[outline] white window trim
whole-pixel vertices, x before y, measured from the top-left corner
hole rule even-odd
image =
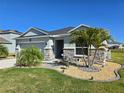
[[[80,49],[85,48],[89,48],[87,47],[76,47],[76,43],[75,45],[74,52],[74,56],[79,57],[83,57],[88,55],[86,55],[80,54],[82,55],[76,54],[76,48],[82,48]]]

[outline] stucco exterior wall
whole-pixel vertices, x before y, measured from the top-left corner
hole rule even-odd
[[[73,43],[74,44],[70,43],[70,38],[71,37],[67,36],[65,37],[64,38],[64,49],[74,49],[75,48],[75,44]]]
[[[75,55],[75,44],[71,44],[70,41],[70,37],[68,36],[64,36],[66,37],[57,37],[53,38],[47,37],[33,38],[19,39],[19,40],[17,39],[16,41],[19,46],[20,44],[20,48],[24,48],[28,47],[32,45],[34,45],[39,48],[40,48],[44,55],[44,60],[46,61],[50,61],[55,59],[56,51],[57,49],[56,48],[55,41],[58,40],[64,40],[63,55],[64,60],[67,60],[71,62],[75,62],[79,60],[82,56],[81,54],[81,56],[77,55]],[[99,53],[97,53],[97,58],[99,58],[98,55],[101,56],[101,60],[105,59],[104,58],[104,55],[105,51],[99,51]],[[94,50],[92,50],[92,55],[94,54]],[[33,43],[36,42],[38,43]]]
[[[11,33],[9,34],[0,34],[0,37],[2,37],[11,42],[13,44],[2,44],[5,45],[8,49],[10,54],[11,53],[15,53],[16,42],[15,38],[21,36],[17,34],[13,34]]]
[[[18,39],[16,41],[17,43],[16,44],[20,46],[21,49],[28,48],[26,47],[34,46],[40,49],[41,51],[44,55],[44,59],[45,61],[49,61],[53,59],[55,59],[53,48],[52,45],[53,47],[53,39],[52,39],[48,37],[43,37],[41,38],[32,38]]]

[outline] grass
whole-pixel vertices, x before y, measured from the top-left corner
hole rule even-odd
[[[117,63],[122,64],[124,64],[124,51],[120,51],[122,52],[112,52],[112,60]]]
[[[44,69],[38,68],[9,68],[11,69],[6,69],[0,70],[0,93],[124,93],[124,69],[120,70],[119,72],[121,75],[121,79],[117,81],[107,83],[88,81],[76,79],[66,76],[63,75],[53,70]],[[113,58],[114,62],[117,62],[122,64],[124,61],[123,54],[119,54],[113,53]]]

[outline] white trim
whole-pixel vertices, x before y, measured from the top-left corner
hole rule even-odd
[[[36,38],[49,37],[54,37],[52,38],[57,37],[69,36],[69,34],[62,34],[58,35],[49,35],[37,36],[32,36],[22,37],[18,37],[14,39],[23,39],[32,38]]]
[[[35,36],[23,37],[18,37],[14,39],[23,39],[34,38],[38,38],[47,37],[51,37],[51,35],[45,35],[41,36]]]
[[[50,47],[45,47],[44,50],[52,50],[52,48]]]
[[[58,37],[69,36],[71,34],[61,34],[57,35],[52,35],[52,37]]]
[[[75,47],[64,47],[63,50],[66,49],[64,50],[69,49],[75,49]]]
[[[25,33],[24,33],[19,36],[22,36],[29,32],[30,32],[31,29],[34,29],[45,34],[49,34],[45,32],[34,27],[31,27],[27,29]]]
[[[37,30],[45,34],[49,34],[47,32],[43,31],[41,30],[43,29],[40,30],[34,27],[32,27],[32,28]]]
[[[36,43],[44,43],[46,41],[34,41],[28,42],[30,41],[26,42],[18,42],[18,44],[22,44],[31,43],[29,44]]]
[[[75,45],[74,52],[74,56],[79,57],[87,56],[88,55],[84,55],[82,54],[83,55],[76,54],[76,48],[83,48],[81,47],[76,47],[76,43]],[[82,47],[85,48],[89,48],[87,47]]]
[[[82,24],[78,25],[78,26],[74,28],[67,32],[69,33],[82,26],[88,27],[89,29],[90,26],[83,24]]]

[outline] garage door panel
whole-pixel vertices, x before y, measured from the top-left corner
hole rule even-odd
[[[26,44],[21,44],[20,46],[22,49],[27,48],[33,46],[37,47],[38,48],[43,52],[45,51],[43,51],[44,49],[44,43],[32,43],[34,44],[30,43],[24,43]]]

